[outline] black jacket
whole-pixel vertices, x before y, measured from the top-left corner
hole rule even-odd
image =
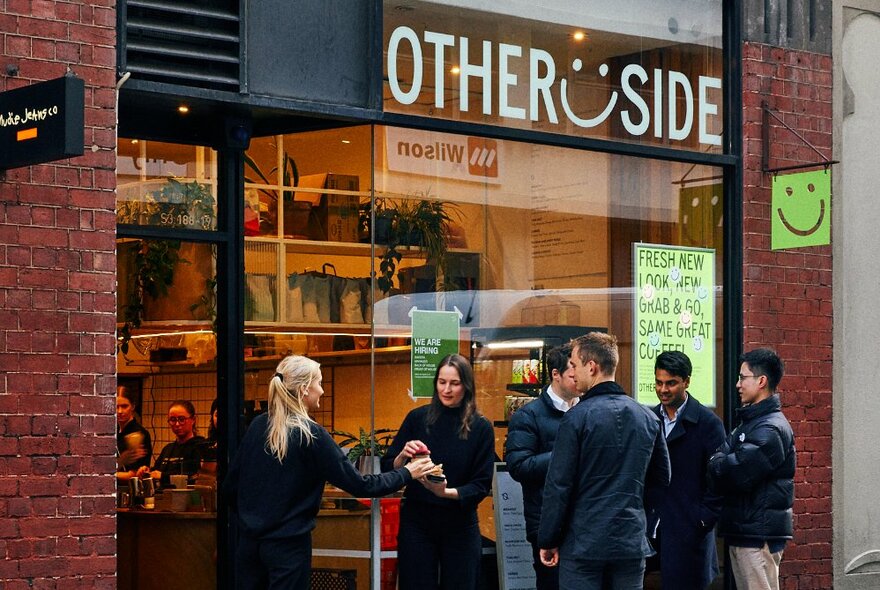
[[[646,481],[668,486],[670,478],[670,464],[662,426],[657,416],[630,397],[615,382],[603,382],[590,389],[575,407],[566,412],[560,424],[545,487],[538,541],[541,548],[559,548],[560,559],[573,558],[607,560],[644,558],[654,553],[646,539],[646,519],[643,501]]]
[[[686,403],[670,433],[666,437],[672,472],[669,488],[649,485],[646,500],[649,534],[653,533],[659,520],[661,581],[663,590],[700,590],[706,588],[719,573],[714,528],[721,510],[722,498],[707,489],[706,475],[708,460],[724,441],[725,431],[721,420],[693,396],[689,395]],[[663,406],[659,405],[652,409],[662,419]]]
[[[551,456],[560,422],[565,413],[556,408],[545,389],[539,397],[517,410],[510,420],[505,448],[505,457],[511,476],[522,485],[527,538],[532,543],[536,542],[541,513],[542,498]]]
[[[710,460],[708,473],[710,488],[725,497],[717,532],[734,545],[743,541],[791,540],[793,534],[792,511],[794,500],[794,478],[796,459],[793,433],[789,423],[783,414],[779,397],[775,394],[760,402],[737,409],[737,415],[741,421]]]
[[[230,503],[237,516],[242,531],[250,537],[261,539],[283,539],[311,532],[314,527],[326,481],[357,497],[372,497],[384,495],[398,490],[411,480],[410,472],[404,467],[382,475],[361,475],[325,429],[316,423],[310,424],[314,439],[309,445],[302,442],[298,431],[291,432],[288,443],[288,452],[282,464],[267,449],[267,414],[263,413],[255,418],[248,429],[224,482],[224,489],[230,496]]]

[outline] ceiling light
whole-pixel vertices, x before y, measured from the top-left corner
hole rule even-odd
[[[182,114],[187,114],[190,110],[188,106],[186,105],[179,105],[177,111]]]
[[[586,38],[586,34],[582,31],[576,31],[573,35],[574,40],[577,41],[582,41]]]
[[[542,340],[515,340],[511,341],[506,341],[490,342],[486,344],[486,347],[493,350],[500,349],[520,349],[539,348],[543,347],[544,343]]]

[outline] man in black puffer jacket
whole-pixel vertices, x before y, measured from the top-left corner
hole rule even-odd
[[[512,478],[522,484],[527,540],[532,544],[534,568],[536,573],[536,590],[558,590],[558,568],[550,568],[541,564],[537,542],[537,535],[540,519],[543,493],[551,456],[560,422],[565,414],[576,402],[579,394],[574,381],[574,370],[570,363],[571,345],[563,345],[550,350],[547,355],[547,369],[552,381],[538,398],[516,411],[510,421],[505,448],[505,457]]]
[[[709,461],[708,474],[710,489],[725,498],[718,526],[718,533],[726,539],[730,548],[730,564],[739,590],[762,588],[778,589],[779,566],[785,544],[793,535],[792,509],[794,500],[794,477],[796,462],[793,431],[782,411],[776,388],[783,375],[783,363],[776,353],[768,349],[757,349],[742,355],[737,385],[743,407],[736,410],[740,423]]]

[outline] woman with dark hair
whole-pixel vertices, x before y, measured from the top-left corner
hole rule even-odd
[[[288,356],[279,363],[268,389],[268,411],[257,416],[250,425],[233,462],[224,485],[239,524],[239,541],[235,558],[238,589],[293,589],[310,588],[311,538],[326,481],[358,497],[377,497],[396,491],[414,478],[422,477],[434,467],[427,458],[402,466],[391,473],[376,475],[361,475],[326,430],[308,415],[318,409],[323,391],[320,364],[303,356]]]
[[[162,487],[170,487],[170,475],[185,474],[191,479],[198,472],[201,465],[201,448],[205,442],[205,438],[197,435],[195,429],[196,413],[193,404],[186,400],[177,400],[170,404],[168,412],[168,423],[175,437],[174,441],[166,445],[162,450],[150,474],[153,479],[160,479]],[[146,467],[141,467],[136,474],[140,476],[150,470]]]
[[[125,386],[121,385],[117,387],[116,407],[117,428],[118,464],[117,469],[119,478],[128,478],[140,467],[149,465],[152,453],[152,446],[150,434],[137,420],[136,411],[136,401],[134,396]]]
[[[476,410],[474,372],[465,357],[456,354],[445,357],[438,366],[434,380],[435,390],[430,403],[409,412],[382,462],[383,469],[399,468],[418,456],[429,453],[433,463],[442,468],[443,477],[430,474],[407,486],[401,508],[398,542],[399,590],[424,590],[441,589],[472,590],[478,582],[481,541],[476,508],[490,490],[495,458],[493,425]]]

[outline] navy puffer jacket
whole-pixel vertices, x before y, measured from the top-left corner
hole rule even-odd
[[[737,414],[741,422],[731,433],[709,462],[708,476],[710,489],[725,497],[717,531],[731,542],[739,540],[787,540],[793,537],[792,509],[794,501],[794,477],[796,462],[793,430],[782,412],[779,396],[774,394],[758,403],[738,409]]]

